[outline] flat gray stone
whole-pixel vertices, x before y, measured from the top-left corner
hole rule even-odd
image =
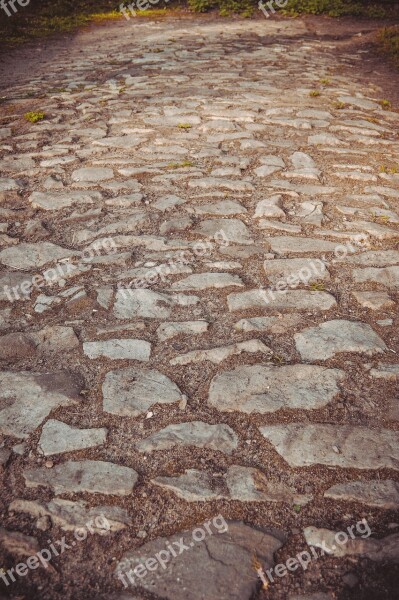
[[[132,520],[126,510],[116,506],[100,506],[89,508],[88,502],[80,501],[75,502],[59,498],[55,498],[47,504],[43,502],[20,499],[14,500],[9,506],[9,511],[13,511],[19,513],[26,513],[37,519],[44,517],[49,517],[53,525],[59,527],[64,531],[74,531],[78,528],[87,528],[87,523],[91,523],[92,533],[103,535],[121,530],[132,524]]]
[[[324,547],[326,553],[332,556],[339,557],[353,556],[356,557],[366,557],[375,562],[392,563],[399,564],[399,533],[389,535],[383,538],[377,539],[369,537],[371,530],[366,528],[364,523],[362,529],[363,535],[353,539],[349,538],[345,544],[337,544],[336,539],[337,532],[326,529],[311,527],[305,528],[303,532],[308,546]]]
[[[0,252],[0,262],[9,267],[21,270],[27,270],[39,268],[49,263],[77,255],[78,251],[72,251],[49,242],[39,242],[37,243],[22,243],[11,248],[6,248]]]
[[[9,178],[0,178],[0,192],[7,191],[16,190],[20,188],[20,186],[15,179]]]
[[[36,332],[31,332],[29,335],[36,346],[36,351],[43,354],[59,352],[67,352],[77,348],[81,345],[72,327],[59,326],[55,325],[53,326],[48,326]]]
[[[211,288],[218,289],[229,287],[244,287],[244,284],[242,280],[239,276],[228,273],[201,273],[190,275],[184,279],[175,282],[170,286],[174,290],[180,291],[193,290],[203,290]]]
[[[199,297],[180,294],[167,294],[147,289],[123,289],[119,288],[116,293],[115,301],[113,310],[116,317],[120,319],[131,319],[136,317],[162,319],[168,319],[171,314],[174,307],[179,306],[187,306],[195,304],[199,301]]]
[[[207,332],[209,325],[207,321],[198,321],[167,322],[160,325],[157,330],[157,335],[160,341],[164,341],[180,335],[200,335]]]
[[[270,568],[274,565],[273,555],[283,544],[285,537],[281,532],[276,532],[272,535],[266,531],[253,528],[238,522],[227,521],[224,528],[222,519],[215,517],[210,525],[213,535],[207,535],[203,541],[195,542],[192,531],[184,531],[167,538],[159,538],[149,542],[135,551],[124,554],[116,569],[118,577],[124,576],[127,585],[129,585],[128,572],[131,579],[131,586],[139,586],[167,600],[187,600],[188,589],[191,600],[215,599],[222,600],[249,600],[258,588],[258,579],[254,573],[253,558],[255,554],[265,570]],[[145,567],[140,567],[139,577],[135,576],[134,570],[161,551],[178,542],[182,543],[191,550],[179,553],[175,558],[170,553],[163,569],[158,567],[149,573]]]
[[[365,98],[361,98],[353,96],[344,95],[337,99],[345,104],[349,104],[358,108],[364,109],[368,109],[373,110],[381,108],[379,104],[373,101],[369,100]]]
[[[370,251],[364,252],[360,254],[351,255],[345,258],[346,262],[358,265],[362,265],[368,267],[375,267],[390,266],[395,264],[399,264],[399,251],[393,250],[383,250],[379,251]]]
[[[69,193],[52,191],[50,192],[34,192],[30,195],[29,200],[33,208],[45,210],[61,210],[72,206],[75,204],[91,204],[102,199],[101,193],[97,191],[69,191]]]
[[[194,231],[198,234],[211,238],[220,232],[223,232],[224,240],[236,244],[242,244],[246,245],[255,243],[248,228],[240,219],[214,219],[204,220],[199,225]]]
[[[182,393],[174,382],[158,371],[128,367],[128,368],[111,371],[106,374],[102,390],[103,392],[103,408],[105,412],[122,416],[136,417],[144,413],[155,404],[166,404],[178,402],[182,401]]]
[[[282,208],[281,195],[277,195],[264,199],[257,203],[254,216],[256,218],[260,218],[265,217],[274,218],[285,217],[285,213]]]
[[[8,372],[2,371],[0,375],[0,430],[3,434],[21,438],[27,438],[45,420],[52,410],[62,406],[69,406],[81,400],[79,393],[82,388],[79,382],[66,372],[49,372],[44,374],[32,372]]]
[[[388,381],[394,381],[399,379],[399,364],[388,364],[378,363],[377,368],[372,368],[369,372],[370,376],[377,379],[384,379]]]
[[[0,277],[0,301],[10,302],[19,301],[25,301],[29,299],[32,291],[31,283],[33,275],[25,273],[15,272],[10,272]]]
[[[38,445],[39,449],[45,456],[59,454],[72,451],[95,447],[105,443],[107,436],[107,429],[103,428],[83,429],[72,427],[60,421],[49,419],[42,428],[42,433]]]
[[[391,308],[395,306],[395,302],[391,299],[387,292],[379,291],[362,291],[358,292],[351,292],[359,304],[364,308],[368,308],[372,310],[376,310],[387,309]]]
[[[357,480],[335,485],[331,487],[324,493],[324,497],[335,500],[343,501],[356,502],[369,506],[379,508],[386,510],[397,510],[399,507],[399,483],[392,480],[382,480],[379,479],[375,480],[359,481]]]
[[[385,343],[373,330],[370,325],[360,322],[355,322],[338,319],[322,323],[315,327],[308,328],[294,335],[296,348],[302,359],[307,361],[326,360],[335,356],[336,354],[344,352],[354,352],[363,353],[369,356],[378,353],[382,353],[387,350]]]
[[[264,426],[260,427],[260,432],[275,448],[291,467],[298,467],[311,466],[317,464],[344,468],[369,469],[390,468],[399,470],[399,432],[386,429],[373,429],[363,426],[298,423],[289,423],[291,424]]]
[[[191,179],[188,183],[188,188],[199,188],[212,190],[213,189],[225,189],[230,191],[237,192],[253,191],[254,189],[253,185],[250,182],[242,180],[232,180],[225,178],[207,177],[205,178]]]
[[[271,289],[255,289],[237,293],[233,293],[227,296],[228,307],[230,312],[257,308],[261,308],[265,310],[286,310],[309,311],[313,310],[326,311],[330,309],[336,305],[336,300],[331,294],[324,292],[316,292],[303,290],[275,291]]]
[[[240,203],[236,201],[232,200],[223,200],[223,201],[206,204],[187,206],[186,209],[189,213],[194,213],[200,215],[204,215],[208,214],[215,215],[224,215],[228,216],[238,214],[245,214],[247,211],[244,206]]]
[[[151,481],[155,485],[172,492],[182,499],[188,502],[203,502],[213,500],[220,500],[228,497],[224,481],[218,481],[206,472],[193,469],[187,469],[182,475],[169,477],[157,477]]]
[[[187,201],[175,195],[171,194],[172,195],[167,195],[160,198],[151,205],[153,207],[163,212],[168,210],[176,206],[184,204]]]
[[[292,313],[286,315],[267,317],[254,317],[240,320],[234,325],[234,329],[238,331],[248,332],[255,331],[269,331],[276,334],[281,334],[301,323],[303,317],[299,314]]]
[[[294,254],[332,252],[336,249],[337,245],[336,243],[325,240],[314,238],[310,238],[287,236],[277,236],[270,239],[270,244],[272,251],[276,252],[279,254]]]
[[[206,448],[230,454],[238,447],[238,439],[236,434],[228,425],[222,424],[212,425],[199,421],[192,421],[192,422],[170,425],[163,429],[142,440],[135,445],[140,452],[151,452],[155,450],[166,450],[178,446],[193,446],[201,448]]]
[[[340,391],[338,385],[344,378],[345,374],[342,370],[334,369],[328,369],[319,366],[298,364],[284,366],[264,365],[240,366],[230,371],[226,371],[218,374],[214,377],[210,385],[208,403],[219,410],[226,412],[238,411],[251,414],[255,412],[263,414],[273,412],[283,408],[302,409],[315,409],[328,405]]]
[[[112,179],[114,176],[113,170],[109,168],[103,167],[88,167],[84,168],[81,168],[73,171],[71,175],[72,181],[79,182],[93,182],[93,183],[106,180]]]
[[[321,259],[305,258],[292,258],[290,259],[277,259],[264,261],[263,265],[265,273],[268,279],[272,284],[276,284],[282,280],[286,280],[289,286],[295,287],[301,284],[306,284],[313,281],[326,280],[331,279],[325,263]]]
[[[36,488],[40,486],[48,487],[57,495],[68,493],[98,493],[106,495],[125,496],[131,494],[138,478],[137,472],[130,468],[109,462],[90,460],[68,461],[55,466],[51,469],[40,468],[25,470],[23,474],[26,486],[30,488]]]
[[[209,361],[215,364],[218,364],[229,357],[241,354],[242,352],[255,353],[259,352],[271,356],[272,352],[271,349],[258,339],[254,339],[225,346],[208,349],[198,349],[179,356],[170,361],[170,365],[184,365],[192,363],[196,363],[205,361]]]
[[[132,135],[106,137],[92,141],[93,145],[98,146],[102,146],[112,148],[126,148],[124,149],[134,148],[144,142],[146,140],[143,137],[131,134]]]
[[[89,342],[83,342],[83,351],[85,355],[92,359],[104,357],[116,360],[121,359],[126,359],[142,361],[148,361],[151,353],[151,344],[145,340],[137,339],[114,339]]]
[[[370,282],[382,284],[390,288],[399,288],[399,266],[391,266],[387,267],[375,268],[371,267],[362,269],[354,269],[352,272],[352,276],[355,282],[358,283]]]

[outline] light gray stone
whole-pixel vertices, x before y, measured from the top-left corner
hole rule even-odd
[[[310,238],[286,236],[277,236],[270,239],[271,250],[280,254],[293,254],[314,253],[333,252],[337,246],[336,243],[315,238]]]
[[[78,402],[81,388],[78,381],[65,372],[49,372],[44,374],[32,372],[8,372],[2,371],[0,375],[0,430],[3,434],[25,439],[42,423],[52,410],[62,406],[69,406]]]
[[[223,201],[206,204],[196,205],[191,206],[186,208],[187,212],[194,213],[200,215],[204,215],[208,214],[215,215],[228,215],[245,214],[247,211],[244,206],[240,203],[236,201],[232,200],[223,200]]]
[[[380,251],[369,251],[349,256],[345,259],[346,262],[355,264],[359,265],[363,265],[367,267],[376,267],[389,266],[393,264],[399,264],[399,251],[393,250],[382,250]]]
[[[175,477],[157,477],[151,481],[152,483],[175,494],[180,498],[188,502],[192,502],[216,500],[227,498],[227,491],[224,482],[215,480],[211,475],[205,472],[193,469],[187,469],[183,474]]]
[[[30,333],[30,337],[36,345],[36,350],[41,353],[45,354],[59,352],[67,352],[79,347],[80,343],[72,327],[68,327],[53,325],[55,326],[47,326],[39,331]]]
[[[368,282],[379,283],[390,288],[399,288],[399,266],[390,266],[386,267],[376,268],[371,267],[362,269],[354,269],[352,272],[352,277],[356,283],[361,283]]]
[[[200,350],[195,350],[179,356],[170,361],[170,365],[184,365],[192,363],[196,363],[205,361],[209,361],[215,364],[219,364],[224,360],[232,356],[241,354],[242,352],[255,353],[259,352],[271,356],[272,350],[259,340],[254,339],[240,342],[227,346]]]
[[[326,360],[341,352],[356,352],[363,353],[370,356],[376,353],[382,353],[387,350],[385,343],[373,330],[370,325],[360,322],[355,322],[338,319],[322,323],[315,327],[308,328],[294,335],[296,348],[303,360],[311,361],[320,360]]]
[[[378,363],[378,366],[376,368],[372,368],[369,373],[371,377],[378,379],[384,379],[390,381],[395,381],[399,379],[399,364],[388,364]]]
[[[271,289],[256,289],[238,293],[233,293],[227,296],[228,307],[231,312],[256,308],[261,308],[265,310],[288,310],[307,311],[311,310],[326,311],[334,307],[336,304],[335,298],[330,294],[325,292],[317,292],[302,290],[294,290],[277,292]]]
[[[83,350],[85,355],[92,359],[95,359],[101,357],[107,357],[115,360],[122,359],[126,359],[142,361],[148,361],[151,353],[151,344],[145,340],[137,339],[115,339],[87,342],[83,342]]]
[[[245,224],[240,219],[209,219],[201,222],[199,226],[195,229],[195,233],[211,238],[215,237],[216,240],[220,239],[225,244],[228,242],[236,244],[252,244],[254,243],[249,230]]]
[[[59,498],[55,498],[48,503],[19,499],[13,501],[9,506],[9,511],[28,514],[37,519],[44,517],[49,517],[53,525],[59,527],[64,531],[74,531],[78,528],[87,528],[87,524],[90,523],[91,529],[90,533],[102,535],[121,530],[132,524],[132,520],[129,516],[128,511],[116,506],[100,506],[89,508],[88,502],[80,501],[75,502]]]
[[[146,289],[117,289],[113,312],[118,319],[131,319],[136,317],[162,319],[168,319],[171,314],[175,306],[189,306],[195,304],[199,301],[198,297],[190,295],[176,294],[167,294]]]
[[[234,275],[227,273],[219,273],[199,273],[190,275],[184,279],[174,282],[171,287],[174,290],[180,291],[193,290],[203,290],[211,288],[218,289],[228,287],[244,287],[242,280],[238,275]]]
[[[289,286],[296,287],[299,283],[306,284],[313,281],[324,280],[330,280],[330,275],[325,262],[317,258],[293,258],[289,259],[277,259],[264,261],[263,266],[268,279],[273,285],[284,279]]]
[[[253,191],[254,189],[253,185],[250,182],[242,180],[234,180],[212,177],[207,177],[205,178],[191,179],[188,183],[188,188],[216,189],[225,189],[230,191],[237,192]]]
[[[107,436],[107,429],[103,428],[91,429],[81,429],[70,426],[60,421],[49,419],[42,428],[42,433],[38,445],[39,449],[45,456],[59,454],[72,451],[95,447],[105,443]]]
[[[391,299],[387,292],[379,291],[374,292],[372,291],[365,291],[363,292],[353,292],[353,295],[359,304],[364,308],[369,308],[373,310],[389,309],[395,306],[395,302]]]
[[[255,218],[268,217],[276,218],[281,217],[285,217],[285,213],[282,208],[281,195],[277,195],[269,198],[264,199],[257,203],[254,216]]]
[[[101,200],[102,196],[100,192],[96,191],[69,191],[68,193],[51,191],[53,192],[34,192],[30,195],[29,200],[33,208],[36,208],[44,210],[61,210],[72,206],[75,204],[92,204],[96,201]]]
[[[178,402],[182,401],[182,393],[174,382],[157,370],[148,370],[129,367],[127,368],[108,372],[105,377],[103,387],[103,407],[105,412],[122,416],[136,417],[144,413],[155,404],[166,404]]]
[[[373,429],[363,426],[298,423],[264,426],[260,427],[260,432],[275,448],[291,467],[302,467],[318,464],[337,467],[360,469],[375,469],[386,468],[399,469],[399,432],[386,429],[375,428]]]
[[[163,429],[142,440],[135,445],[140,452],[151,452],[155,450],[166,450],[178,446],[194,446],[200,448],[205,448],[230,454],[238,447],[238,439],[236,434],[228,425],[222,424],[212,425],[199,421],[192,421],[192,422],[170,425]]]
[[[199,335],[207,332],[209,325],[206,321],[183,321],[181,322],[167,322],[160,325],[157,330],[157,334],[160,341],[164,341],[182,334],[187,335]]]
[[[77,255],[78,251],[72,251],[49,242],[40,242],[36,243],[22,243],[11,248],[6,248],[0,252],[0,262],[9,267],[21,270],[28,270],[42,267],[48,263],[71,257]]]
[[[223,518],[215,517],[211,524],[213,535],[207,536],[200,542],[195,541],[192,531],[180,531],[169,538],[159,538],[149,542],[137,550],[124,554],[116,569],[116,574],[120,573],[130,585],[126,573],[131,572],[140,564],[145,564],[148,559],[154,556],[169,545],[173,545],[181,542],[191,550],[179,553],[176,558],[170,553],[165,569],[146,573],[144,577],[133,579],[132,585],[137,585],[167,600],[187,600],[187,594],[189,589],[190,600],[216,599],[221,600],[249,600],[258,588],[258,580],[254,572],[253,561],[254,554],[261,563],[264,569],[270,569],[274,564],[273,555],[282,545],[286,538],[282,532],[274,530],[274,534],[247,526],[242,523],[229,521],[225,522]]]
[[[54,491],[56,495],[68,493],[98,493],[106,495],[125,496],[131,494],[139,476],[136,471],[128,467],[109,462],[90,460],[68,461],[55,466],[51,469],[40,468],[25,470],[23,474],[27,488],[47,487]]]
[[[255,412],[264,414],[286,408],[310,410],[323,407],[333,400],[340,391],[339,384],[345,377],[345,373],[338,369],[327,369],[323,367],[312,365],[289,365],[285,366],[259,365],[245,365],[217,374],[213,379],[210,385],[208,403],[219,410],[226,412],[238,411],[251,414]]]
[[[331,487],[324,493],[324,497],[335,500],[355,502],[373,507],[381,508],[385,510],[397,510],[399,507],[399,483],[392,480],[379,480],[355,481],[350,481],[345,483],[337,484]]]
[[[15,272],[10,272],[0,277],[0,301],[13,302],[17,300],[20,301],[25,301],[29,299],[32,291],[32,286],[28,284],[31,283],[33,275],[25,273]]]
[[[84,168],[81,168],[73,171],[71,175],[72,181],[79,182],[93,182],[93,183],[106,180],[112,179],[114,176],[113,170],[109,168],[103,167],[88,167]]]

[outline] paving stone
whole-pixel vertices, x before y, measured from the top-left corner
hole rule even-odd
[[[161,211],[166,211],[177,206],[184,204],[187,201],[178,196],[174,195],[167,195],[158,199],[156,202],[152,203],[153,207]]]
[[[288,223],[275,221],[268,219],[262,219],[257,222],[257,226],[261,229],[268,229],[274,231],[290,233],[301,233],[302,229],[300,225],[293,225]]]
[[[43,422],[53,409],[63,406],[71,406],[80,400],[79,393],[82,388],[79,380],[64,372],[49,372],[44,374],[32,372],[20,372],[16,373],[3,371],[0,375],[0,430],[3,434],[25,439]]]
[[[39,242],[35,244],[31,243],[22,243],[15,247],[5,249],[0,252],[0,262],[9,267],[22,270],[28,270],[42,267],[48,263],[71,257],[79,253],[48,242]]]
[[[109,168],[89,167],[81,168],[73,171],[71,175],[72,181],[79,182],[93,182],[93,183],[106,180],[112,179],[114,176],[113,170]]]
[[[276,218],[281,217],[285,217],[285,213],[282,207],[281,199],[281,195],[277,195],[265,199],[257,203],[254,218],[269,217],[274,217]]]
[[[145,289],[125,289],[119,288],[116,293],[113,312],[118,319],[130,319],[138,317],[161,319],[168,319],[176,306],[188,306],[197,304],[199,298],[191,295],[175,294],[167,294]]]
[[[274,531],[272,535],[265,530],[253,528],[238,522],[226,521],[224,526],[223,520],[217,521],[214,517],[215,533],[200,542],[194,541],[191,530],[181,531],[168,538],[159,538],[147,543],[138,550],[124,554],[116,569],[117,576],[129,586],[128,572],[133,579],[132,585],[138,585],[167,600],[186,600],[188,588],[190,592],[190,600],[212,599],[225,600],[249,600],[258,587],[258,582],[253,570],[253,559],[254,553],[265,569],[271,568],[274,564],[273,555],[283,544],[285,537],[281,531]],[[146,571],[140,579],[134,578],[133,571],[138,565],[143,564],[158,552],[165,549],[167,543],[172,545],[178,541],[182,543],[191,550],[179,554],[176,558],[172,557],[167,563],[167,568],[154,573]]]
[[[232,356],[239,355],[243,352],[254,353],[259,352],[266,355],[271,355],[273,351],[259,340],[255,339],[239,342],[231,345],[208,349],[196,350],[181,355],[169,361],[171,365],[184,365],[192,363],[196,363],[205,361],[209,361],[215,364],[219,364],[224,360]]]
[[[79,341],[72,327],[56,326],[47,326],[39,331],[30,333],[30,337],[36,346],[36,350],[40,353],[47,354],[45,353],[66,352],[78,348],[80,345]]]
[[[20,556],[31,556],[40,551],[39,541],[35,537],[26,535],[22,533],[8,530],[0,526],[0,546],[6,549],[6,551],[13,555]]]
[[[209,219],[201,222],[199,226],[195,230],[194,232],[210,238],[215,238],[216,240],[223,239],[224,243],[228,242],[236,244],[252,244],[254,243],[249,230],[245,224],[241,220],[235,219]]]
[[[102,390],[103,392],[103,407],[105,412],[122,416],[126,416],[135,417],[147,412],[154,404],[168,404],[182,401],[182,394],[176,384],[166,376],[157,370],[138,369],[133,367],[128,368],[111,371],[106,374]]]
[[[326,360],[341,352],[358,352],[370,356],[377,353],[382,353],[387,350],[385,343],[373,330],[370,325],[360,322],[355,322],[337,319],[325,322],[315,327],[308,328],[294,335],[296,348],[302,359],[307,361]]]
[[[36,488],[40,486],[48,487],[58,495],[68,493],[98,493],[106,495],[125,496],[131,494],[139,476],[136,471],[128,467],[109,462],[90,460],[81,461],[69,461],[56,465],[52,469],[40,468],[25,470],[23,474],[25,481],[25,485],[29,488]]]
[[[300,495],[283,483],[270,481],[260,470],[253,468],[234,465],[228,468],[226,475],[226,484],[228,488],[231,499],[243,502],[253,501],[258,502],[264,501],[269,502],[282,502],[290,504],[294,504],[302,506],[308,503],[312,500],[312,496],[308,495]]]
[[[81,429],[70,426],[60,421],[49,419],[42,428],[42,433],[38,445],[39,449],[45,456],[100,446],[106,442],[107,434],[107,429],[103,428],[91,429]]]
[[[115,360],[122,359],[126,359],[142,361],[148,361],[151,353],[151,344],[145,340],[137,339],[122,339],[113,339],[88,342],[83,342],[83,351],[85,355],[92,359],[103,357],[111,358]]]
[[[344,95],[339,97],[338,100],[343,103],[352,105],[362,109],[369,109],[371,110],[380,109],[380,105],[370,100],[364,98],[349,96]]]
[[[263,365],[240,366],[230,371],[221,372],[214,377],[210,385],[208,403],[219,410],[229,412],[238,411],[250,414],[254,412],[263,413],[274,412],[283,408],[295,408],[311,410],[325,406],[335,398],[340,392],[339,386],[346,374],[340,369],[328,369],[319,366],[298,364],[285,366]]]
[[[399,251],[393,250],[383,250],[381,251],[370,251],[359,254],[357,254],[346,257],[346,262],[369,267],[376,267],[389,266],[393,264],[399,264]]]
[[[297,177],[301,178],[318,180],[320,176],[321,172],[317,167],[313,159],[307,154],[303,152],[294,152],[290,158],[294,170],[285,172],[284,175],[289,178]]]
[[[357,481],[350,481],[346,483],[338,484],[332,486],[324,493],[324,497],[335,500],[343,501],[356,502],[369,506],[379,508],[386,510],[397,510],[399,507],[399,483],[392,480],[379,480]]]
[[[399,288],[399,266],[391,266],[387,267],[375,268],[371,267],[362,269],[353,269],[352,274],[353,280],[357,283],[371,282],[375,283],[379,283],[390,288]]]
[[[209,325],[209,323],[205,321],[184,321],[182,322],[167,322],[160,325],[157,330],[157,335],[160,341],[164,341],[172,338],[182,334],[189,335],[200,335],[207,332]]]
[[[298,467],[309,466],[318,464],[338,467],[360,469],[369,469],[390,468],[398,470],[399,466],[399,432],[386,429],[376,428],[371,429],[364,426],[340,425],[300,423],[293,423],[281,425],[263,426],[259,428],[262,435],[268,440],[291,467]]]
[[[157,477],[151,481],[153,484],[174,493],[180,498],[188,502],[208,501],[227,498],[227,491],[224,482],[215,481],[208,473],[193,469],[188,469],[181,475],[174,477]]]
[[[0,178],[0,192],[7,191],[16,190],[20,188],[22,186],[18,185],[18,184],[16,180],[11,178]]]
[[[192,422],[170,425],[163,429],[142,440],[135,445],[140,452],[151,452],[155,450],[166,450],[178,446],[194,446],[200,448],[206,448],[230,454],[238,447],[238,439],[236,434],[229,426],[224,424],[210,425],[206,423],[198,421],[192,421]]]
[[[0,360],[7,361],[14,361],[33,356],[36,351],[36,346],[31,337],[22,333],[11,333],[0,337]]]
[[[244,284],[242,280],[238,275],[234,275],[227,273],[200,273],[190,275],[184,279],[175,282],[170,286],[174,290],[182,291],[191,290],[203,290],[211,288],[218,289],[228,287],[244,287]]]
[[[389,296],[386,292],[379,291],[375,292],[369,292],[366,291],[362,292],[353,292],[353,295],[359,304],[364,308],[368,308],[372,310],[376,310],[387,309],[394,307],[395,303]]]
[[[90,523],[92,531],[90,533],[105,535],[109,532],[113,532],[120,531],[133,523],[127,510],[114,506],[101,506],[89,508],[88,503],[83,501],[79,501],[75,502],[59,498],[55,498],[47,503],[43,502],[18,499],[13,501],[9,506],[9,511],[28,514],[37,519],[44,517],[49,517],[53,525],[59,527],[64,531],[74,531],[78,528],[87,528],[87,524]]]
[[[304,529],[304,534],[306,541],[309,546],[319,546],[320,542],[324,542],[323,548],[328,548],[325,553],[338,557],[353,556],[366,557],[372,561],[399,564],[399,534],[393,534],[379,539],[369,538],[371,530],[363,524],[363,528],[364,534],[353,539],[349,538],[345,544],[335,544],[337,532],[326,529],[321,529],[314,527],[308,527]]]
[[[284,333],[294,327],[295,327],[301,323],[303,318],[301,314],[292,313],[284,315],[268,317],[255,317],[239,320],[233,327],[238,331],[250,332],[251,331],[269,331],[272,333],[279,334]]]
[[[51,211],[54,210],[61,210],[72,206],[76,204],[92,204],[96,201],[101,200],[102,196],[100,192],[96,191],[69,191],[68,193],[51,191],[53,192],[34,192],[30,195],[29,200],[33,208]]]
[[[213,203],[190,206],[186,206],[186,210],[191,213],[191,212],[200,215],[204,215],[208,214],[215,215],[232,215],[245,214],[247,211],[245,207],[240,203],[236,201],[232,200],[225,200]]]
[[[377,368],[372,368],[369,372],[370,376],[377,379],[384,379],[390,381],[396,381],[399,377],[399,364],[390,364],[378,363]]]
[[[288,254],[293,253],[297,254],[310,253],[334,252],[337,246],[336,243],[315,238],[306,238],[286,236],[277,236],[270,239],[271,250],[280,254]]]
[[[191,179],[188,183],[188,188],[216,189],[225,189],[230,191],[237,192],[253,191],[254,189],[253,185],[250,182],[242,180],[234,180],[212,177],[205,177],[207,178]]]
[[[314,292],[302,290],[280,291],[275,291],[271,289],[255,289],[244,292],[231,294],[227,296],[228,307],[231,312],[242,310],[258,308],[273,310],[293,310],[306,311],[310,310],[321,311],[327,311],[336,305],[336,301],[332,295],[324,292]]]
[[[320,259],[304,258],[295,258],[291,259],[282,259],[266,260],[263,264],[264,270],[268,280],[273,284],[277,284],[280,280],[285,280],[290,286],[295,287],[299,284],[306,284],[313,281],[326,280],[330,279],[329,271],[327,270],[325,262]]]

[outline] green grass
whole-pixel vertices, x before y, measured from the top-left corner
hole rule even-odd
[[[380,48],[382,52],[388,56],[394,63],[399,69],[399,25],[383,29],[378,33],[377,40]]]

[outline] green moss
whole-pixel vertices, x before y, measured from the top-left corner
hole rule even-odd
[[[27,112],[24,116],[24,118],[28,121],[32,123],[35,123],[45,118],[45,113],[41,112]]]

